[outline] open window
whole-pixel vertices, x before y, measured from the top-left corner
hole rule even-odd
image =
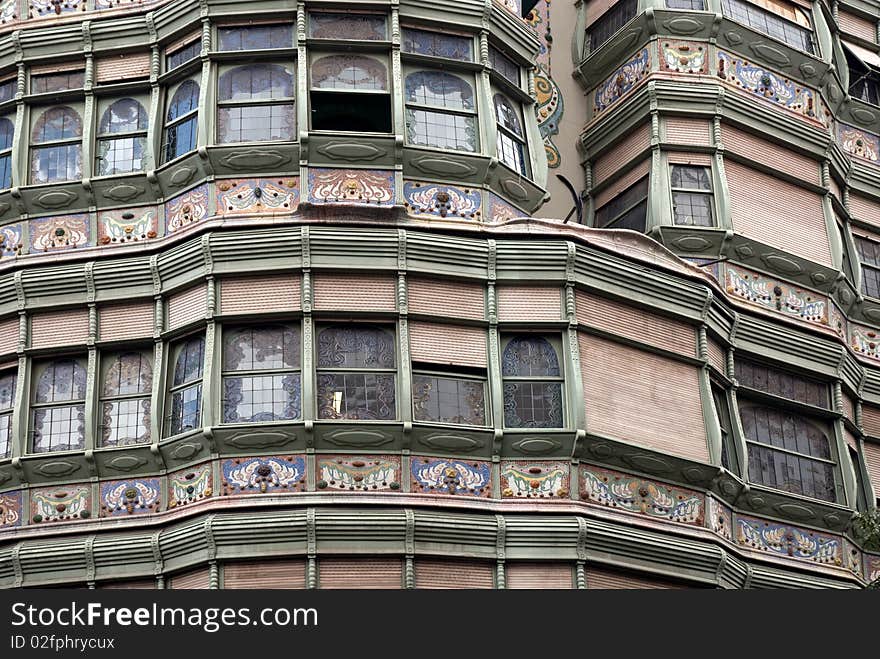
[[[390,133],[392,129],[391,110],[391,97],[389,92],[388,69],[385,61],[375,57],[360,55],[337,55],[316,56],[311,65],[311,126],[313,130],[341,131],[363,133]]]
[[[849,71],[849,94],[853,97],[875,106],[880,106],[880,55],[870,50],[844,40],[843,47]]]

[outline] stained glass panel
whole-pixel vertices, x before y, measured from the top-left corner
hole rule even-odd
[[[134,352],[120,355],[114,359],[106,370],[103,389],[103,395],[108,397],[146,393],[150,392],[152,388],[152,365],[148,356],[142,353]]]
[[[432,71],[418,71],[407,76],[405,84],[406,101],[423,105],[428,105],[450,109],[474,110],[474,95],[472,86],[460,77],[448,73]]]
[[[190,339],[180,347],[176,360],[173,381],[173,386],[178,386],[201,378],[202,374],[204,355],[204,339],[201,335]]]
[[[173,121],[193,111],[197,110],[200,96],[200,88],[193,80],[187,80],[180,85],[174,94],[170,103],[167,115],[168,121]]]
[[[146,110],[140,102],[130,98],[126,98],[115,102],[105,110],[100,123],[99,134],[103,135],[146,131],[148,126],[148,116]]]
[[[471,116],[443,113],[411,108],[406,108],[407,124],[407,136],[409,143],[446,149],[451,149],[472,152],[477,151],[477,132],[475,118]]]
[[[301,382],[299,373],[293,373],[224,378],[224,404],[223,419],[225,423],[247,422],[251,423],[299,419],[301,407]]]
[[[520,86],[520,69],[518,65],[496,48],[490,46],[489,51],[489,62],[491,67],[499,74],[510,82],[517,86]]]
[[[402,48],[403,52],[467,61],[473,61],[473,39],[470,37],[439,33],[411,28],[403,28]]]
[[[517,111],[514,106],[514,104],[501,94],[494,94],[494,102],[497,122],[504,128],[508,130],[518,137],[523,138],[523,132],[520,120]]]
[[[33,148],[31,161],[32,173],[32,178],[31,182],[36,184],[77,180],[81,179],[82,167],[82,149],[80,144],[68,144],[50,147]]]
[[[69,401],[84,400],[86,395],[86,370],[78,361],[70,359],[51,362],[43,367],[38,378],[35,395],[35,403],[48,403]]]
[[[386,20],[384,15],[338,13],[311,13],[309,17],[309,36],[318,39],[359,40],[387,40]]]
[[[527,172],[525,156],[525,148],[523,143],[499,131],[497,138],[497,147],[498,159],[509,167],[517,172],[524,174]]]
[[[293,103],[279,105],[253,105],[218,108],[217,118],[218,126],[218,143],[228,143],[288,140],[294,139],[295,112]]]
[[[0,411],[4,411],[13,407],[15,397],[16,375],[13,371],[13,373],[6,373],[0,376]]]
[[[13,122],[6,118],[0,118],[0,151],[11,149],[14,135],[14,126]]]
[[[384,64],[374,59],[362,56],[348,55],[333,55],[319,58],[312,63],[312,87],[319,89],[358,90],[388,90],[387,70]]]
[[[45,111],[36,122],[32,134],[32,141],[37,144],[81,137],[82,133],[82,122],[78,113],[70,107],[63,106],[51,108]]]
[[[98,140],[97,168],[97,175],[102,176],[143,171],[144,165],[144,157],[146,149],[146,137],[126,137],[122,138]]]
[[[557,382],[505,382],[503,387],[504,397],[504,408],[505,426],[512,428],[561,428],[563,424],[562,401],[562,392],[561,383]]]
[[[11,419],[11,413],[8,413],[0,415],[0,459],[10,457],[12,448]]]
[[[261,25],[218,28],[219,44],[219,51],[242,51],[284,48],[291,48],[293,44],[293,25],[285,24],[283,25]]]
[[[288,67],[274,64],[257,64],[235,68],[222,74],[219,79],[219,101],[247,101],[292,98],[294,94],[294,79],[292,70]]]
[[[8,153],[0,155],[0,189],[11,188],[11,155]]]
[[[556,352],[547,340],[541,337],[527,336],[519,336],[510,340],[505,348],[502,359],[502,374],[506,377],[560,377],[560,369]]]
[[[484,383],[472,380],[422,375],[414,375],[412,384],[414,415],[415,420],[435,422],[485,426],[485,402]]]
[[[173,393],[171,401],[170,428],[170,434],[175,435],[196,428],[200,426],[201,401],[202,385],[198,383]]]
[[[318,340],[318,368],[395,368],[395,344],[393,334],[379,328],[363,327],[329,327],[320,332]]]
[[[197,141],[197,116],[192,117],[166,129],[165,158],[167,162],[196,149]]]
[[[102,404],[102,417],[100,446],[104,447],[133,445],[148,442],[150,438],[150,422],[151,402],[149,398],[136,398],[114,401],[107,401]]]
[[[171,54],[167,55],[166,62],[166,70],[169,71],[185,63],[190,61],[200,55],[201,49],[201,43],[198,39]]]
[[[69,72],[56,73],[45,75],[32,76],[31,81],[31,93],[36,94],[65,91],[83,88],[85,79],[84,75],[84,71],[73,71]]]
[[[17,88],[17,80],[14,76],[13,78],[0,83],[0,103],[12,100],[16,96]]]
[[[223,371],[246,371],[268,369],[300,368],[300,352],[298,332],[288,326],[265,328],[244,328],[227,332],[224,338]]]
[[[85,408],[83,404],[78,405],[37,409],[33,413],[33,452],[46,452],[84,449],[84,424]]]
[[[319,373],[317,378],[318,390],[318,414],[320,419],[379,420],[391,420],[396,418],[395,403],[395,378],[393,374],[370,373]]]

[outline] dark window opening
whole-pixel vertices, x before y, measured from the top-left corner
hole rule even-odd
[[[649,180],[646,176],[595,211],[595,227],[602,228],[629,229],[644,233],[646,228],[648,184]]]
[[[312,130],[382,133],[390,133],[392,128],[391,123],[391,105],[390,96],[386,94],[370,94],[345,92],[311,91]]]
[[[587,34],[590,52],[595,51],[605,43],[636,15],[638,6],[638,0],[621,0],[603,14],[599,19],[588,28]]]

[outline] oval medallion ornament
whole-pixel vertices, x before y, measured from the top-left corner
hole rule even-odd
[[[238,170],[249,169],[259,169],[273,168],[289,162],[291,158],[278,151],[260,150],[250,150],[245,152],[229,154],[220,161],[229,168]]]
[[[173,449],[170,454],[171,458],[177,461],[181,461],[189,459],[197,455],[203,447],[202,443],[198,442],[191,442],[187,443],[182,443]]]
[[[704,28],[701,22],[688,18],[677,18],[664,22],[663,26],[669,31],[676,34],[680,34],[689,35],[694,34]]]
[[[728,43],[732,45],[737,45],[741,43],[743,39],[741,35],[737,33],[732,31],[727,31],[724,36]]]
[[[672,242],[672,245],[684,251],[694,252],[703,251],[712,246],[711,242],[699,236],[684,236]]]
[[[317,152],[329,157],[355,161],[367,161],[374,160],[387,154],[387,150],[379,148],[371,144],[367,144],[352,142],[331,142],[316,149]]]
[[[501,181],[500,186],[512,197],[521,201],[529,198],[529,193],[526,188],[514,179],[506,179]]]
[[[775,509],[779,512],[793,518],[800,520],[807,520],[815,517],[814,511],[802,505],[792,503],[776,504]]]
[[[105,467],[112,470],[123,472],[129,472],[142,466],[148,464],[146,460],[137,456],[127,455],[123,455],[109,460],[105,463]]]
[[[485,442],[464,436],[448,434],[438,434],[429,436],[421,440],[421,443],[431,448],[436,448],[466,452],[472,451],[485,445]]]
[[[449,159],[437,157],[422,157],[413,161],[413,165],[418,169],[424,172],[429,173],[442,174],[460,176],[466,176],[475,174],[477,170],[472,166],[466,163]]]
[[[625,460],[633,466],[644,471],[651,473],[660,474],[669,472],[673,470],[672,464],[660,458],[647,454],[633,454],[635,455],[626,456]]]
[[[811,78],[815,76],[817,72],[815,66],[806,62],[801,64],[799,68],[803,75],[808,78]]]
[[[76,200],[78,195],[68,190],[58,190],[45,193],[37,197],[34,202],[38,206],[48,209],[56,209],[70,206]]]
[[[868,308],[870,309],[865,309],[863,313],[865,317],[872,321],[876,322],[880,322],[880,309],[876,308]]]
[[[850,111],[851,116],[859,122],[865,124],[871,124],[876,120],[876,116],[871,112],[863,108],[851,108]]]
[[[111,188],[104,193],[104,196],[112,200],[123,202],[131,200],[144,193],[145,189],[144,188],[126,184],[121,184]]]
[[[759,56],[778,66],[786,67],[790,66],[790,58],[783,52],[769,45],[760,42],[758,43],[750,44],[750,49]]]
[[[196,173],[196,169],[184,166],[177,169],[171,176],[169,180],[171,184],[177,187],[181,187],[190,181]]]
[[[282,446],[294,442],[297,436],[292,436],[279,432],[258,432],[256,433],[244,433],[235,435],[226,441],[227,444],[240,448],[255,448],[259,449]]]
[[[326,439],[327,442],[338,446],[361,447],[367,448],[384,445],[393,441],[392,437],[383,433],[374,431],[352,430],[343,430],[330,433]]]
[[[762,259],[768,267],[778,272],[785,274],[800,274],[804,269],[797,263],[785,257],[774,254],[767,254],[762,256]]]
[[[42,464],[34,470],[45,476],[63,476],[71,474],[77,471],[81,468],[81,465],[77,463],[66,461],[55,461]]]
[[[11,208],[10,204],[6,203],[0,203],[0,215],[4,214]]]
[[[513,448],[523,453],[534,455],[542,455],[547,454],[562,447],[559,441],[542,438],[526,438],[514,444]]]

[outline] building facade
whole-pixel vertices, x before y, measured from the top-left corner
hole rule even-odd
[[[367,1],[295,0],[0,0],[0,586],[120,588],[529,588],[858,588],[880,577],[880,556],[865,550],[851,523],[880,496],[880,4],[863,0],[554,0]]]

